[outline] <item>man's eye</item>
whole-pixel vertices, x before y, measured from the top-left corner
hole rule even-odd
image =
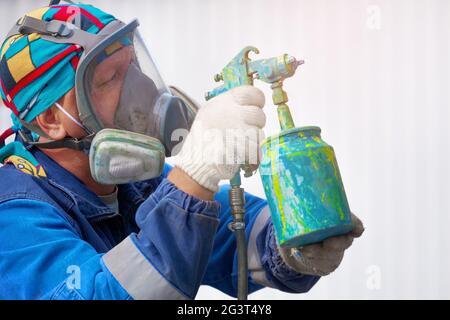
[[[110,79],[109,81],[112,81],[117,79],[118,77],[118,73],[114,73],[114,74]]]
[[[102,82],[100,85],[101,86],[107,85],[113,81],[117,79],[118,76],[117,73],[114,73],[114,75],[108,78],[103,81]]]

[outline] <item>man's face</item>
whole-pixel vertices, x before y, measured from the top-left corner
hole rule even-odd
[[[119,104],[122,87],[126,76],[129,65],[135,58],[133,46],[126,46],[115,52],[96,66],[93,76],[91,86],[91,100],[98,116],[99,116],[105,127],[110,128],[114,128],[114,119],[115,113]]]

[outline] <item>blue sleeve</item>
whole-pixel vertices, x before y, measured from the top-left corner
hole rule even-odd
[[[191,299],[195,297],[206,270],[207,264],[212,251],[212,246],[218,223],[219,202],[213,201],[206,201],[200,200],[179,190],[165,178],[156,191],[141,205],[136,215],[136,222],[141,231],[135,237],[134,241],[136,245],[152,265],[162,276],[168,282],[186,297]],[[173,295],[168,298],[178,298]]]
[[[128,299],[129,295],[114,278],[101,261],[102,255],[96,252],[93,247],[83,240],[73,224],[54,207],[44,202],[32,200],[11,200],[0,204],[0,299]]]

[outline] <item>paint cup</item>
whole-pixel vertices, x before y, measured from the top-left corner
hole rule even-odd
[[[322,140],[320,134],[322,130],[318,127],[303,127],[285,130],[278,134],[265,139],[262,143],[262,157],[259,169],[270,210],[278,242],[282,247],[297,247],[319,242],[330,237],[344,234],[350,232],[352,228],[350,211],[333,148]]]

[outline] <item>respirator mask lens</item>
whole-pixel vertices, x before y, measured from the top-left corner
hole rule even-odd
[[[150,136],[160,140],[166,148],[166,154],[170,154],[171,148],[171,135],[175,129],[189,129],[193,118],[183,101],[172,95],[162,79],[137,30],[133,29],[123,34],[119,31],[118,35],[111,39],[106,39],[101,49],[97,48],[88,55],[82,83],[82,95],[86,98],[87,104],[81,115],[82,121],[95,132],[105,128],[111,128],[125,130]]]
[[[116,184],[153,178],[161,174],[165,155],[171,155],[171,151],[179,141],[172,142],[172,133],[178,129],[189,130],[195,116],[182,100],[172,95],[162,79],[148,51],[136,29],[138,21],[134,21],[107,37],[81,59],[77,73],[77,96],[82,124],[97,135],[93,140],[89,154],[92,175],[96,181],[107,184]]]

